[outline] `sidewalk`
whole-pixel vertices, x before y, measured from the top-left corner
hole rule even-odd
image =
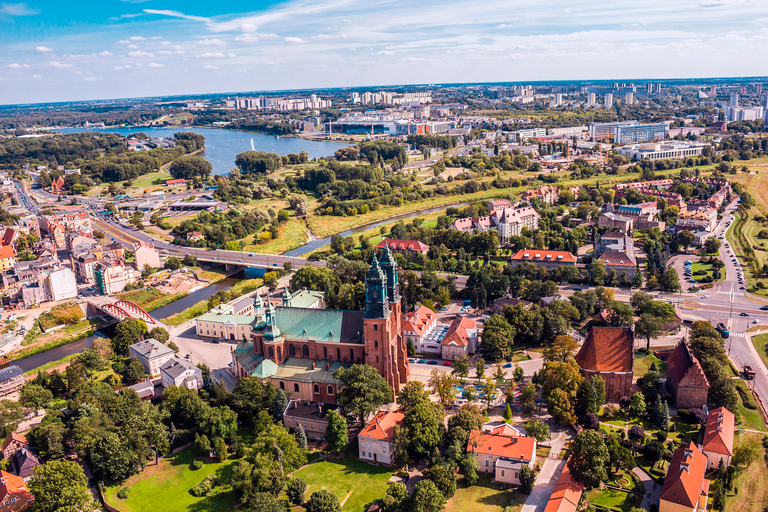
[[[641,468],[635,467],[632,471],[640,480],[644,484],[645,490],[640,507],[646,510],[651,510],[651,505],[659,503],[659,497],[661,490],[661,486],[654,481],[648,473]]]
[[[568,436],[564,430],[557,433],[557,436],[552,439],[550,443],[551,447],[550,454],[542,466],[533,489],[522,508],[522,512],[540,512],[544,510],[554,489],[566,462],[564,459],[556,458],[564,447]]]

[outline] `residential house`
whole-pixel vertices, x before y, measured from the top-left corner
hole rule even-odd
[[[603,265],[605,270],[609,275],[612,270],[621,281],[622,277],[626,281],[630,281],[634,279],[637,267],[636,259],[624,252],[618,252],[606,251],[598,259]]]
[[[489,214],[492,214],[497,211],[512,207],[512,203],[507,199],[497,199],[495,200],[488,200],[486,204]]]
[[[32,478],[36,467],[40,465],[39,461],[32,451],[26,448],[22,448],[13,456],[12,463],[12,472],[16,475],[20,477],[26,482]]]
[[[675,224],[675,233],[684,230],[696,232],[699,231],[705,231],[711,233],[715,228],[717,224],[717,209],[707,207],[702,209],[695,210],[691,209],[680,213]]]
[[[29,443],[25,436],[16,432],[11,432],[2,444],[2,454],[4,459],[11,460],[15,454],[24,449],[29,449],[30,447]]]
[[[413,240],[391,239],[385,238],[376,246],[376,250],[380,251],[387,247],[393,252],[411,255],[419,254],[426,256],[429,249],[429,246],[419,241]]]
[[[23,478],[4,471],[0,471],[0,512],[21,512],[30,509],[34,501],[34,497],[29,491]]]
[[[136,281],[136,279],[133,267],[125,265],[122,260],[114,261],[110,259],[105,259],[96,264],[94,272],[95,284],[100,293],[104,295],[113,295],[124,291],[127,285]]]
[[[12,269],[16,261],[17,252],[13,244],[0,246],[0,271],[4,271]]]
[[[580,372],[585,379],[590,379],[594,376],[600,376],[606,384],[606,399],[612,401],[618,401],[623,398],[630,398],[634,365],[634,332],[633,328],[613,327],[595,327],[591,328],[584,343],[575,358],[580,368]]]
[[[675,400],[676,407],[680,409],[703,408],[707,403],[709,384],[700,363],[693,353],[686,341],[682,341],[667,359],[667,375],[666,384]]]
[[[501,297],[494,300],[491,309],[491,314],[503,314],[503,311],[506,306],[514,306],[518,304],[522,304],[525,306],[529,306],[531,303],[527,301],[513,297],[509,295],[507,296]]]
[[[441,355],[442,359],[453,361],[463,355],[474,354],[476,350],[477,334],[477,325],[475,320],[465,317],[454,319],[441,342]]]
[[[499,239],[500,243],[507,243],[512,236],[520,236],[524,227],[533,230],[538,228],[540,216],[532,207],[525,207],[523,208],[505,208],[494,210],[489,216],[476,218],[466,218],[458,219],[451,224],[450,228],[462,232],[483,232],[492,229],[496,229],[499,233]]]
[[[577,257],[567,251],[556,251],[533,249],[522,249],[509,258],[513,268],[523,263],[532,263],[539,267],[543,267],[549,270],[560,267],[575,266],[577,261]]]
[[[526,466],[533,469],[536,453],[536,440],[530,437],[522,436],[513,428],[507,425],[484,430],[472,430],[467,447],[467,452],[472,454],[476,457],[478,465],[480,471],[493,475],[493,479],[498,483],[514,485],[520,485],[519,474],[521,467]]]
[[[147,374],[154,378],[160,375],[160,367],[175,355],[174,350],[158,341],[153,338],[149,338],[129,346],[129,355],[131,359],[135,358],[139,360],[144,367]]]
[[[12,365],[5,368],[0,369],[0,397],[7,397],[18,392],[25,382],[23,375],[23,371],[16,365]]]
[[[630,217],[623,216],[612,212],[603,212],[598,218],[598,226],[608,226],[611,230],[615,230],[624,233],[630,233],[633,228],[633,219]]]
[[[144,242],[138,241],[133,246],[134,258],[134,262],[139,272],[142,272],[146,266],[153,268],[157,268],[161,267],[159,254],[151,242]]]
[[[161,380],[164,387],[176,386],[194,390],[202,389],[203,384],[202,370],[189,360],[183,359],[176,357],[172,357],[160,366],[160,370]]]
[[[202,232],[197,231],[187,232],[187,241],[191,242],[200,241],[204,240],[205,238]]]
[[[65,183],[62,177],[60,176],[53,180],[52,179],[51,188],[51,192],[55,194],[56,194],[60,193],[64,191]]]
[[[121,388],[124,389],[129,389],[135,391],[138,395],[141,400],[151,400],[155,395],[155,387],[153,383],[149,378],[145,378],[144,380],[135,384]],[[117,389],[116,392],[120,392]]]
[[[561,474],[550,496],[546,506],[544,512],[576,512],[584,490],[584,486],[573,477],[568,468],[566,460]]]
[[[594,244],[594,257],[598,258],[606,252],[612,252],[625,253],[628,257],[635,258],[634,240],[629,236],[623,233],[612,231],[608,231],[597,238]]]
[[[182,186],[187,184],[187,180],[185,179],[171,179],[165,181],[165,185],[168,186]]]
[[[730,465],[734,450],[734,436],[735,418],[733,413],[722,406],[710,411],[707,419],[702,446],[702,451],[707,459],[707,470],[717,469],[721,460],[726,468]]]
[[[393,463],[392,449],[395,427],[402,425],[404,418],[404,414],[400,411],[380,411],[365,425],[358,435],[359,459],[369,462],[379,463],[389,465]]]
[[[673,453],[672,458],[667,468],[667,474],[659,498],[659,512],[706,512],[710,481],[705,477],[707,458],[696,446],[692,441],[680,447]]]
[[[317,441],[322,441],[327,430],[329,422],[327,416],[328,411],[334,408],[320,402],[307,402],[295,399],[291,399],[286,409],[283,414],[283,422],[286,428],[296,430],[301,426],[306,433],[308,440]]]
[[[549,185],[545,185],[534,189],[527,189],[522,195],[522,200],[527,201],[531,201],[534,197],[547,204],[552,205],[558,201],[559,196],[559,192],[557,188]]]
[[[416,310],[405,314],[403,318],[403,336],[408,344],[409,340],[414,346],[417,352],[423,352],[422,341],[434,330],[437,320],[437,315],[429,308],[425,306],[419,306]]]

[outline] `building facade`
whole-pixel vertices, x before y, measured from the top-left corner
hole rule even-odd
[[[595,327],[591,328],[584,343],[576,356],[576,361],[579,365],[582,376],[586,379],[590,379],[594,376],[600,376],[605,383],[606,399],[610,401],[617,401],[631,396],[634,361],[634,332],[632,328],[614,327]]]

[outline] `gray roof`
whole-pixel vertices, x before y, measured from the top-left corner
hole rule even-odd
[[[154,357],[170,354],[171,355],[175,354],[174,350],[163,344],[153,338],[150,338],[133,344],[128,348],[148,359]]]
[[[174,357],[165,362],[160,368],[161,372],[165,373],[175,380],[189,370],[195,368],[194,364],[186,360]]]
[[[283,415],[286,416],[311,420],[327,422],[327,412],[332,409],[336,409],[336,407],[332,407],[326,404],[315,402],[308,402],[297,400],[291,400]]]
[[[6,368],[0,370],[0,383],[14,378],[23,376],[23,371],[17,366],[13,365]]]
[[[154,396],[154,385],[150,380],[145,380],[138,383],[128,386],[122,389],[129,389],[134,391],[138,394],[140,398],[144,398],[148,396]]]

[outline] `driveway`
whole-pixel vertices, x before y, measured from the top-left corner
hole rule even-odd
[[[551,448],[550,455],[543,464],[538,475],[533,489],[522,508],[522,512],[540,512],[544,510],[562,472],[565,465],[566,461],[557,457],[564,446],[569,436],[566,431],[560,431],[552,439],[550,443]]]
[[[642,499],[641,508],[647,510],[651,510],[651,505],[659,503],[659,498],[662,487],[651,478],[649,474],[639,467],[635,467],[632,471],[638,477],[645,487],[645,492]]]

